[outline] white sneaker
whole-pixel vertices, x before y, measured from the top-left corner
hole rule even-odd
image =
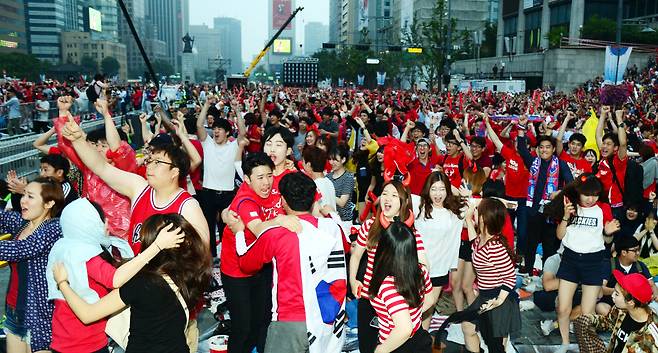
[[[519,303],[519,310],[522,311],[528,311],[533,309],[536,307],[533,301],[531,300],[524,300]]]
[[[570,322],[569,327],[569,331],[571,334],[575,334],[574,323],[572,322]]]
[[[554,321],[549,319],[550,320],[546,320],[540,321],[540,327],[542,332],[544,336],[548,336],[555,328],[555,323]]]

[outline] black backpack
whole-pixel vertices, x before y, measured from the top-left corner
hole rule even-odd
[[[613,162],[609,163],[615,185],[622,191],[623,201],[624,205],[640,205],[644,201],[643,194],[644,191],[642,183],[643,177],[643,167],[633,160],[627,157],[628,158],[627,167],[624,178],[625,182],[625,188],[622,188],[620,182],[617,177],[616,171]]]

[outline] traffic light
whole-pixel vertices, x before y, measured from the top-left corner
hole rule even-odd
[[[323,43],[322,46],[323,49],[334,49],[336,48],[336,44],[334,43]]]

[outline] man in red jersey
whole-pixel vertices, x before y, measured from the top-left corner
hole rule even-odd
[[[227,305],[231,315],[232,327],[228,348],[228,352],[250,352],[255,345],[262,353],[266,333],[270,318],[271,299],[268,295],[271,289],[271,273],[265,272],[253,274],[244,272],[239,268],[235,235],[228,226],[223,230],[220,267],[223,287],[227,298]],[[262,232],[270,227],[280,225],[294,231],[302,230],[297,218],[278,214],[278,208],[282,208],[280,195],[272,193],[274,161],[267,154],[259,152],[248,155],[242,165],[244,180],[230,206],[222,215],[229,226],[240,219],[246,226],[244,231],[247,243],[252,244]]]
[[[69,141],[84,164],[88,168],[117,192],[129,198],[133,206],[130,220],[129,241],[135,252],[139,253],[139,246],[135,241],[135,234],[139,234],[139,224],[151,214],[174,212],[180,214],[195,227],[205,244],[209,247],[209,233],[207,224],[198,202],[179,186],[180,180],[185,180],[190,168],[189,156],[180,148],[174,145],[158,149],[154,149],[147,163],[146,179],[136,174],[121,170],[109,164],[101,155],[85,142],[84,133],[80,127],[72,118],[62,128],[62,135]],[[149,194],[138,212],[134,212],[138,201],[143,200],[145,194]]]
[[[451,183],[455,188],[459,188],[461,186],[462,178],[462,174],[464,167],[472,158],[470,151],[464,140],[457,129],[454,129],[452,134],[447,135],[444,139],[445,145],[446,143],[447,154],[444,159],[443,164],[443,170],[448,177]]]
[[[571,170],[574,179],[584,173],[591,173],[592,169],[590,163],[585,160],[582,153],[587,140],[583,134],[579,133],[572,133],[569,138],[568,149],[566,150],[563,149],[563,138],[565,134],[568,123],[574,118],[574,115],[570,110],[559,129],[557,137],[557,145],[556,152],[559,157],[559,159],[565,161]]]

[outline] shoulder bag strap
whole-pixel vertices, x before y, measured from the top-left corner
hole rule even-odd
[[[185,329],[187,329],[187,327],[189,323],[189,311],[187,306],[181,294],[179,289],[173,281],[168,275],[164,274],[162,274],[163,279],[165,280],[172,290],[176,295],[182,307],[183,307],[186,319]]]

